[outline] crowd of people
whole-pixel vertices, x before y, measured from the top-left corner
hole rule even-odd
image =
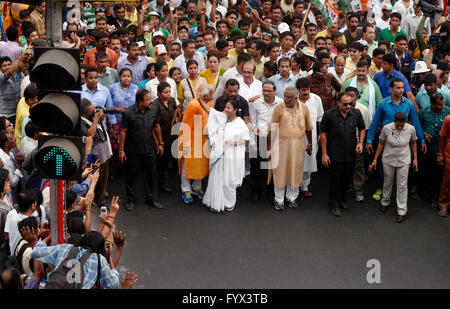
[[[179,192],[182,203],[191,204],[198,198],[212,212],[233,211],[239,199],[245,199],[240,190],[245,178],[251,186],[251,200],[256,203],[265,196],[277,211],[298,207],[298,197],[312,198],[311,186],[312,174],[319,171],[329,175],[329,208],[332,215],[340,217],[348,206],[345,198],[351,192],[356,202],[363,203],[368,196],[377,201],[381,212],[388,211],[395,184],[396,223],[406,219],[409,190],[414,199],[428,201],[440,217],[447,217],[450,201],[450,10],[446,2],[436,3],[433,10],[414,0],[369,0],[369,7],[353,11],[350,1],[268,0],[165,0],[121,2],[67,2],[62,5],[62,48],[79,49],[81,69],[81,130],[84,144],[82,180],[66,182],[65,201],[66,243],[52,246],[48,235],[50,206],[49,180],[41,178],[34,163],[40,129],[30,118],[30,109],[39,102],[40,91],[29,78],[35,62],[33,48],[48,46],[46,3],[26,4],[3,2],[0,50],[0,203],[1,285],[11,289],[48,287],[63,287],[58,280],[62,264],[75,257],[84,264],[83,288],[131,288],[138,280],[133,272],[121,278],[116,269],[127,237],[113,225],[119,208],[117,195],[108,204],[108,182],[122,177],[126,184],[125,210],[132,211],[139,196],[135,188],[139,173],[144,173],[145,204],[160,209],[164,207],[159,192]],[[99,217],[100,227],[93,230],[92,206],[110,209]],[[376,192],[368,192],[364,188],[370,176],[376,180]],[[175,172],[181,180],[181,189],[173,188]],[[332,18],[329,8],[338,13]]]

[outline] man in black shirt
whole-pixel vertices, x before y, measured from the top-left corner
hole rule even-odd
[[[249,109],[248,102],[242,96],[238,95],[239,90],[240,86],[238,81],[232,78],[227,81],[225,87],[225,92],[222,96],[218,97],[215,103],[214,108],[218,111],[222,112],[225,108],[227,102],[234,100],[238,102],[239,108],[236,114],[240,117],[247,123],[250,121],[249,116]]]
[[[130,211],[134,208],[135,197],[134,192],[134,185],[139,169],[143,169],[145,173],[145,182],[146,204],[152,205],[158,208],[164,208],[158,201],[158,173],[156,159],[156,153],[162,157],[164,149],[164,145],[159,121],[158,106],[152,105],[152,101],[150,92],[144,89],[139,89],[136,94],[136,104],[127,108],[123,114],[121,125],[121,132],[119,144],[119,159],[122,163],[126,163],[127,202],[126,209]]]
[[[330,206],[332,214],[339,217],[343,215],[340,208],[347,209],[345,202],[345,197],[348,187],[353,175],[354,165],[356,157],[356,153],[361,154],[363,151],[363,143],[366,133],[366,129],[361,112],[357,109],[351,107],[352,102],[352,98],[349,94],[344,92],[339,95],[338,105],[324,113],[320,126],[320,138],[322,153],[322,164],[330,169],[331,175],[329,191]],[[359,129],[359,143],[357,143],[356,129]]]

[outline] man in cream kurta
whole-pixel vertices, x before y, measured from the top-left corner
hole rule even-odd
[[[284,209],[284,199],[286,191],[286,199],[290,208],[296,208],[297,205],[295,201],[298,196],[303,174],[305,149],[304,142],[305,132],[308,139],[307,153],[311,156],[312,146],[312,131],[313,127],[311,123],[308,107],[304,104],[299,104],[297,100],[299,95],[298,90],[294,87],[289,87],[285,89],[284,98],[284,102],[276,106],[273,113],[268,141],[271,154],[269,166],[269,183],[273,174],[275,197],[275,209],[280,211]]]

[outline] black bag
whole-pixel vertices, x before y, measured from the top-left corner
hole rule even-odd
[[[58,267],[58,268],[53,271],[49,277],[48,283],[44,289],[80,289],[83,287],[84,277],[84,265],[91,254],[90,252],[85,252],[81,257],[79,261],[80,263],[80,278],[79,282],[72,282],[72,283],[68,281],[68,273],[73,269],[66,264],[71,260],[76,259],[78,251],[78,247],[72,247],[68,255]]]

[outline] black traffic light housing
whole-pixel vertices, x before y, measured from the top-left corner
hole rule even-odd
[[[83,149],[83,144],[81,140],[80,95],[73,90],[81,90],[80,61],[79,49],[51,48],[34,48],[35,64],[30,73],[30,80],[36,84],[41,93],[38,102],[30,110],[30,119],[39,127],[40,131],[47,133],[39,135],[38,144],[38,153],[35,158],[35,163],[40,174],[44,178],[65,180],[80,179]]]

